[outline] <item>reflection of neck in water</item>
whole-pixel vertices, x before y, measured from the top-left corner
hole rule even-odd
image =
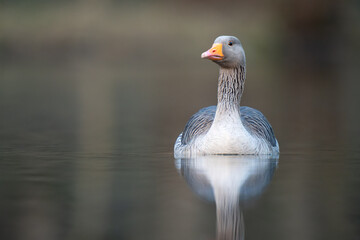
[[[245,232],[244,223],[241,210],[240,208],[238,196],[236,192],[232,192],[233,194],[229,192],[221,192],[221,189],[214,189],[215,201],[216,205],[217,225],[217,240],[237,240],[244,239]]]
[[[190,159],[177,159],[176,164],[181,173],[188,183],[191,188],[200,196],[210,201],[215,201],[217,214],[217,240],[237,240],[244,239],[245,233],[244,223],[241,206],[258,196],[262,193],[265,187],[270,181],[277,164],[278,158],[270,158],[267,156],[202,156]]]

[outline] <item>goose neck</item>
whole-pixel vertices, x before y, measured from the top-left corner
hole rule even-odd
[[[220,68],[218,86],[218,94],[217,113],[222,114],[230,111],[234,111],[238,112],[239,110],[241,97],[243,92],[245,80],[245,67],[239,66],[235,68]]]

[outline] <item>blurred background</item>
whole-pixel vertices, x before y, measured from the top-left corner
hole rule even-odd
[[[174,168],[173,143],[191,115],[203,107],[216,104],[218,67],[210,61],[202,60],[199,55],[209,48],[218,35],[235,35],[241,40],[247,56],[247,77],[242,104],[256,108],[263,112],[271,123],[280,144],[281,154],[278,171],[269,190],[255,208],[244,214],[249,239],[269,238],[280,239],[358,239],[360,222],[359,193],[360,126],[359,95],[360,11],[360,1],[311,0],[245,1],[158,1],[80,0],[76,1],[32,0],[1,0],[0,8],[0,239],[214,239],[215,210],[213,205],[205,203],[192,194]]]

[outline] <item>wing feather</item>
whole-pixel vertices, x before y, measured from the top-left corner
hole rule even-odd
[[[213,122],[215,115],[216,110],[216,106],[210,106],[201,109],[190,118],[186,125],[184,130],[182,134],[181,143],[184,145],[188,144],[192,139],[207,132],[210,128]]]
[[[244,107],[240,107],[241,119],[245,128],[252,134],[260,138],[264,138],[265,139],[274,147],[276,146],[276,139],[272,128],[270,124],[264,115],[259,111],[253,108],[242,106]]]

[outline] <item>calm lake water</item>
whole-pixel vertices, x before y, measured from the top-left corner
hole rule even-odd
[[[3,31],[0,41],[0,240],[60,240],[152,239],[156,240],[265,239],[308,240],[331,239],[360,240],[360,110],[358,54],[353,54],[360,49],[356,36],[356,15],[351,6],[347,8],[352,14],[318,15],[328,20],[301,28],[301,18],[278,14],[275,7],[249,8],[238,7],[240,14],[228,4],[221,6],[226,14],[218,15],[218,4],[204,11],[202,5],[191,9],[195,12],[179,11],[173,6],[130,5],[126,7],[93,7],[86,2],[73,6],[33,9],[11,7],[0,9],[0,25]],[[200,59],[200,54],[209,48],[216,36],[224,33],[238,36],[242,42],[247,56],[247,77],[242,104],[256,108],[263,112],[273,126],[281,151],[279,158],[247,156],[212,156],[193,159],[173,159],[173,144],[190,116],[202,107],[216,104],[218,67],[211,62]],[[287,28],[279,24],[294,21]]]
[[[338,129],[339,120],[334,123],[323,123],[324,113],[299,123],[295,121],[289,122],[293,108],[282,104],[278,108],[284,107],[283,114],[269,116],[280,142],[281,154],[278,159],[249,156],[221,156],[192,159],[174,159],[172,149],[175,139],[192,112],[189,108],[170,110],[172,102],[165,109],[162,97],[158,97],[151,104],[137,97],[138,92],[130,87],[130,93],[100,81],[78,87],[79,93],[74,90],[81,80],[51,82],[48,78],[33,79],[9,78],[9,81],[2,81],[1,94],[2,113],[0,147],[0,239],[164,239],[217,239],[241,239],[244,233],[246,239],[359,239],[360,233],[360,153],[356,136]],[[332,112],[325,109],[327,116],[334,116]],[[174,116],[180,120],[169,121]],[[302,131],[298,126],[307,126]],[[142,106],[150,107],[151,111],[147,110]],[[302,114],[310,109],[300,110]],[[216,86],[216,79],[211,85]]]
[[[78,151],[58,145],[49,144],[40,146],[13,145],[1,148],[0,192],[1,226],[1,239],[215,239],[217,228],[221,236],[229,236],[221,239],[239,239],[230,236],[245,234],[246,239],[359,239],[360,211],[359,205],[360,163],[360,152],[348,149],[340,151],[336,150],[316,148],[305,150],[299,146],[289,151],[284,150],[279,159],[258,158],[253,156],[227,156],[205,157],[194,159],[173,159],[172,153],[150,148],[137,151],[130,149],[94,151]]]

